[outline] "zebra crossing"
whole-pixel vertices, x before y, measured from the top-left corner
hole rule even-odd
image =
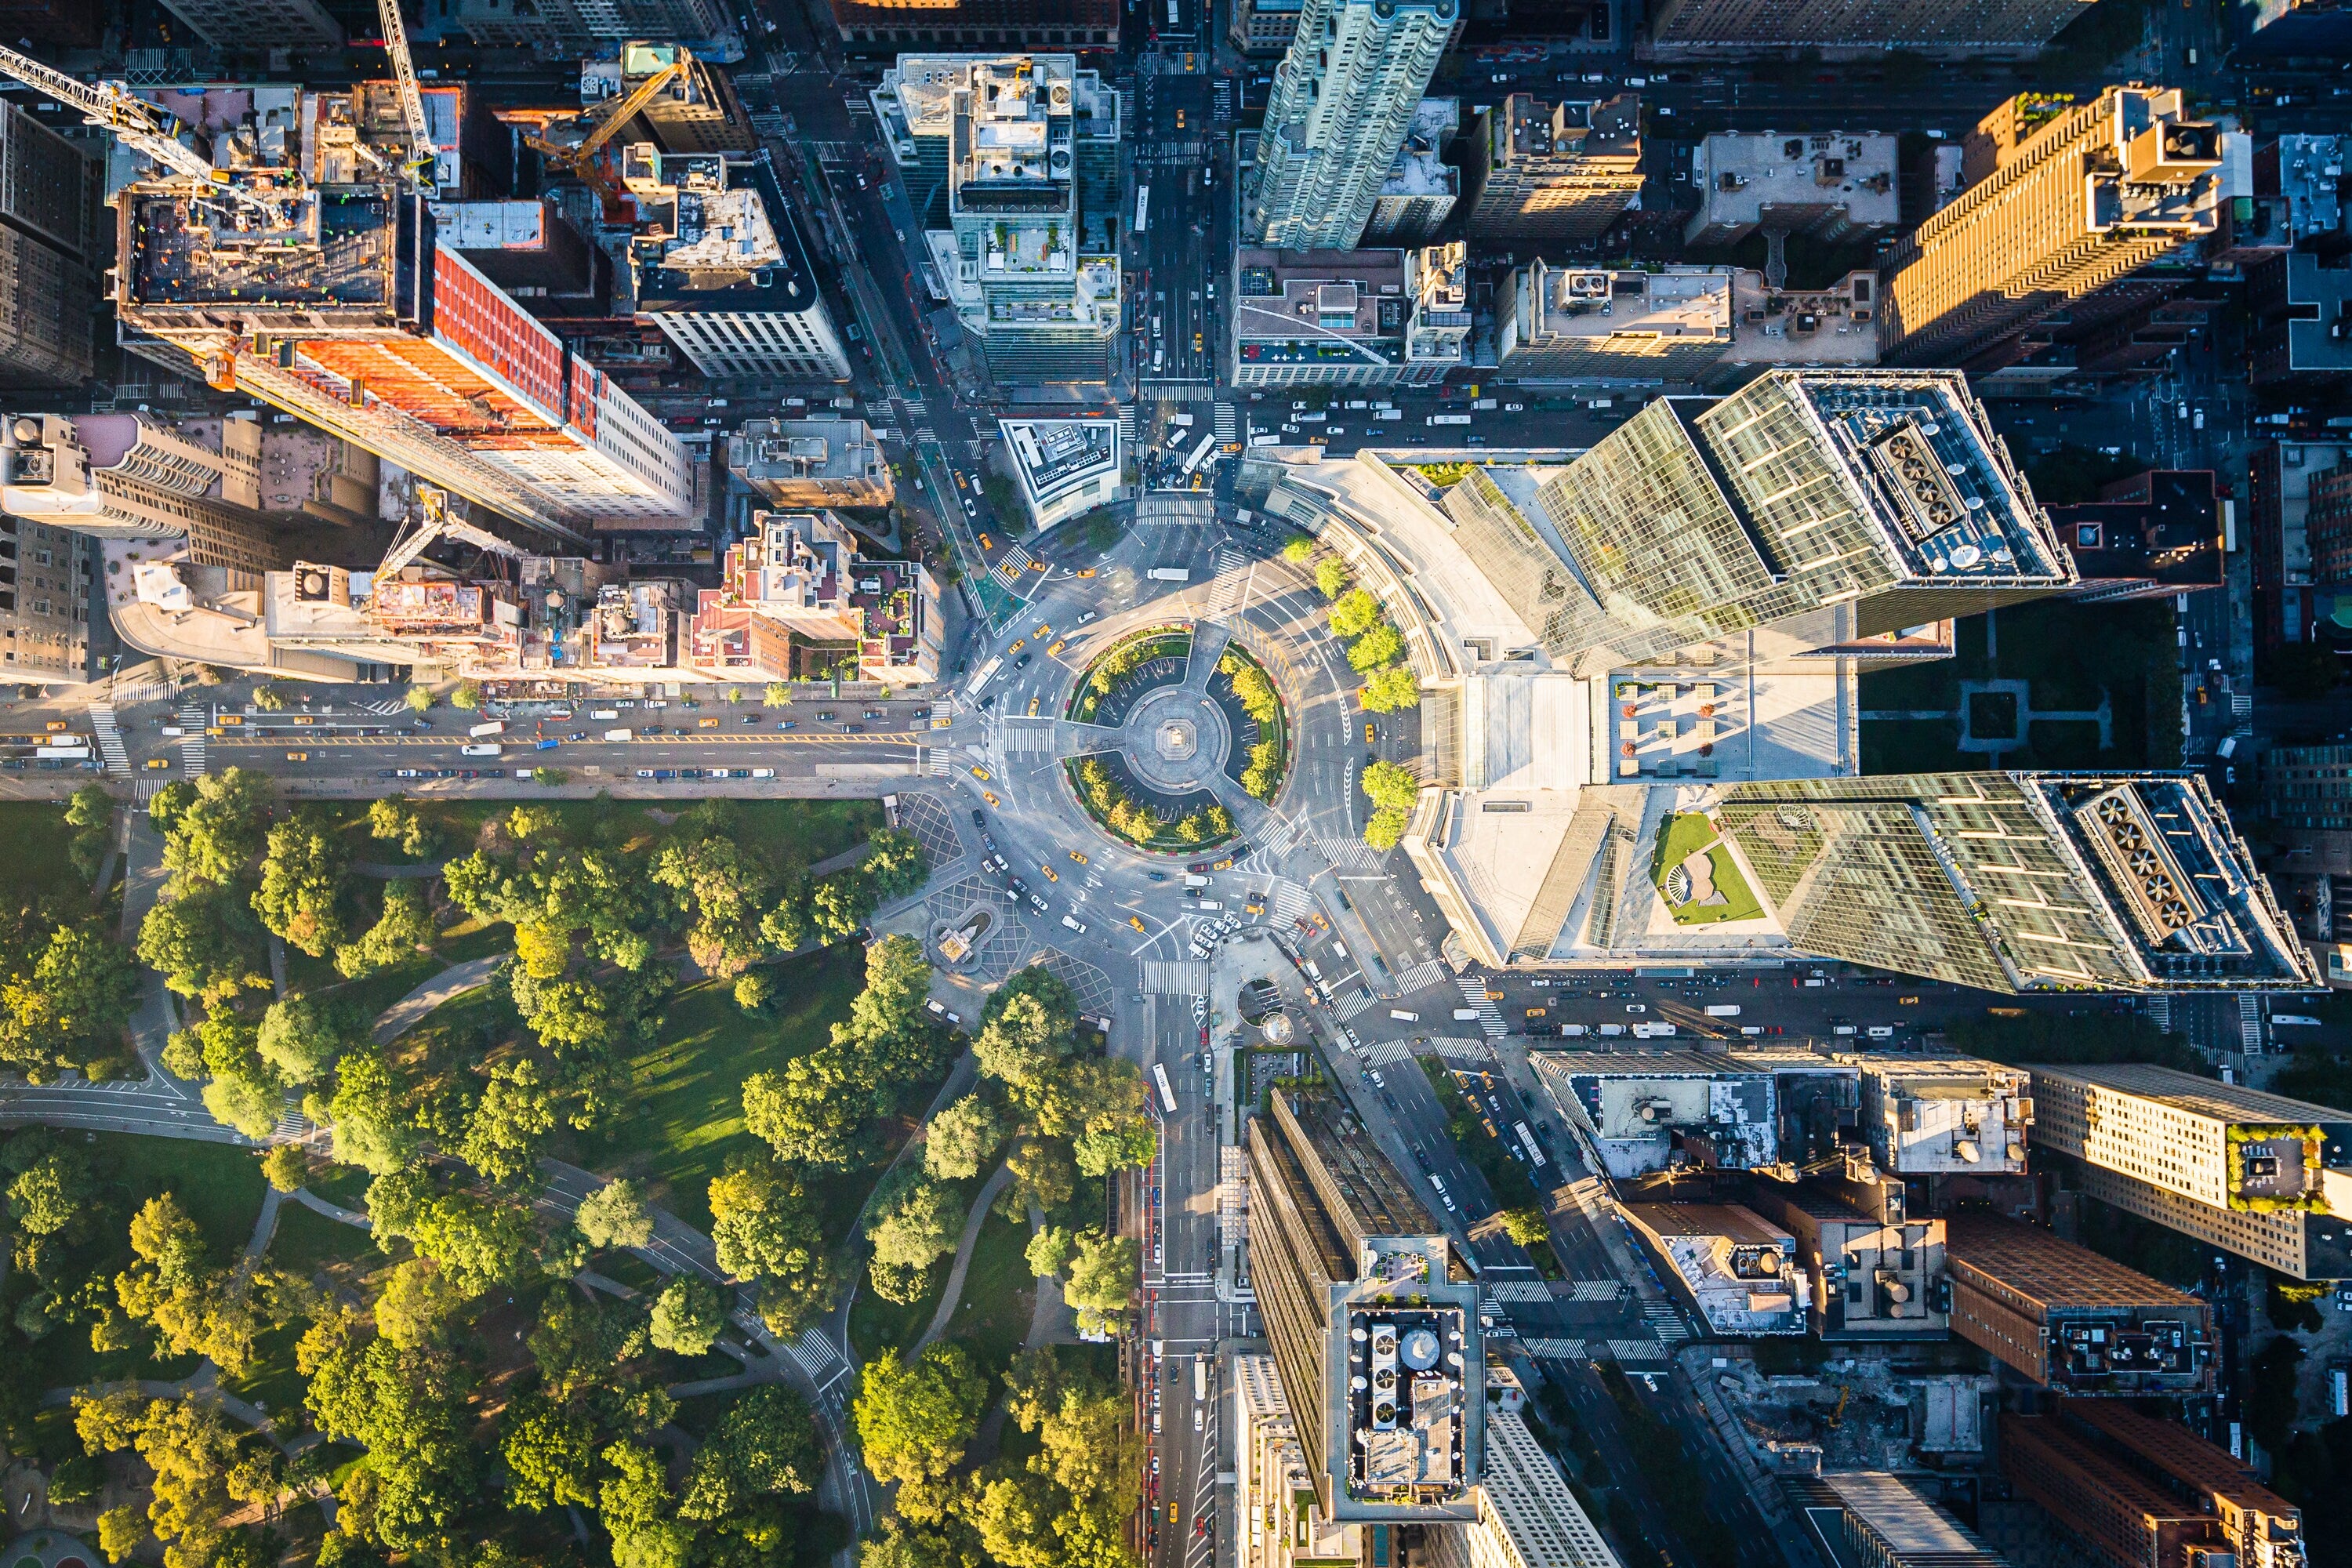
[[[1209,966],[1206,962],[1194,960],[1143,960],[1141,987],[1147,991],[1174,996],[1205,996],[1209,990]]]
[[[1031,560],[1027,547],[1016,544],[993,568],[992,574],[1007,588],[1018,588],[1022,584],[1024,574],[1028,569]]]
[[[934,427],[924,426],[915,429],[914,437],[917,443],[930,442],[936,443],[938,438]]]
[[[1540,1337],[1521,1339],[1519,1347],[1532,1357],[1540,1359],[1587,1360],[1587,1341],[1576,1338]]]
[[[1221,77],[1213,82],[1213,123],[1223,123],[1231,121],[1233,113],[1232,79]]]
[[[1302,885],[1285,879],[1273,885],[1272,910],[1276,922],[1293,921],[1308,912],[1314,906],[1313,897]]]
[[[2255,994],[2241,992],[2237,995],[2242,1051],[2249,1055],[2261,1054],[2263,1047],[2263,1022],[2260,1003]]]
[[[1362,1048],[1362,1058],[1366,1065],[1374,1068],[1382,1068],[1405,1065],[1412,1060],[1412,1053],[1407,1042],[1390,1040],[1381,1040],[1369,1043]]]
[[[1687,1342],[1692,1336],[1677,1310],[1668,1301],[1652,1299],[1642,1302],[1643,1315],[1646,1324],[1664,1345],[1673,1346]]]
[[[1431,959],[1413,964],[1398,973],[1398,982],[1401,994],[1408,994],[1422,987],[1435,984],[1444,978],[1445,971],[1444,964],[1438,960]]]
[[[1358,838],[1325,838],[1318,839],[1318,847],[1330,864],[1339,869],[1369,871],[1380,869],[1385,858],[1383,852],[1375,850]]]
[[[895,426],[887,425],[874,427],[873,433],[877,440],[887,440],[896,442],[902,441],[904,437],[901,432]]]
[[[1345,994],[1333,997],[1330,1003],[1330,1009],[1336,1018],[1344,1023],[1370,1009],[1373,1005],[1372,999],[1360,988]]]
[[[1221,400],[1214,405],[1213,414],[1213,426],[1217,441],[1222,444],[1238,439],[1238,419],[1234,405]]]
[[[1498,1304],[1505,1302],[1537,1302],[1549,1301],[1552,1295],[1551,1287],[1540,1280],[1494,1281],[1486,1287],[1486,1294],[1491,1300]]]
[[[184,731],[181,746],[184,772],[191,778],[203,776],[207,773],[206,715],[199,704],[193,701],[182,704],[176,716]]]
[[[1135,407],[1131,404],[1122,405],[1117,410],[1122,447],[1130,447],[1136,438],[1137,416]]]
[[[1204,614],[1213,620],[1229,617],[1238,610],[1249,583],[1252,564],[1248,558],[1228,548],[1221,548],[1217,555],[1215,573]]]
[[[783,1342],[782,1349],[821,1389],[847,1369],[847,1364],[834,1346],[816,1331],[811,1330],[795,1341]]]
[[[1457,982],[1466,1006],[1476,1013],[1481,1028],[1490,1037],[1501,1037],[1507,1029],[1499,1011],[1493,1000],[1489,999],[1484,977],[1463,976]]]
[[[1481,1302],[1483,1334],[1489,1339],[1518,1337],[1516,1327],[1503,1311],[1499,1303],[1490,1292]]]
[[[1567,1282],[1565,1288],[1554,1291],[1565,1300],[1581,1303],[1591,1303],[1617,1300],[1626,1289],[1621,1281],[1613,1279],[1580,1279]]]
[[[130,763],[116,721],[116,710],[111,702],[93,701],[87,706],[98,748],[107,773],[128,774],[131,771]]]

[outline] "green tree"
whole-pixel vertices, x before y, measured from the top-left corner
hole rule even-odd
[[[878,830],[870,840],[870,851],[862,868],[878,900],[886,902],[911,895],[921,888],[928,875],[927,859],[919,839],[913,833],[898,829]]]
[[[335,964],[340,973],[350,978],[363,978],[410,961],[429,948],[437,931],[421,882],[403,879],[385,883],[383,911],[375,924],[357,940],[336,948]]]
[[[13,1064],[34,1071],[121,1055],[123,1027],[137,1006],[141,981],[129,952],[93,923],[55,926],[27,968],[6,964],[16,972],[0,981],[0,1064]]]
[[[284,692],[276,685],[264,685],[256,688],[253,693],[253,700],[256,707],[261,710],[270,712],[282,711],[288,705],[288,700]]]
[[[79,1150],[61,1146],[38,1154],[16,1173],[6,1188],[6,1209],[17,1227],[28,1236],[75,1240],[89,1226],[102,1193],[87,1158]]]
[[[783,708],[791,705],[793,699],[791,687],[783,681],[771,681],[764,686],[761,699],[763,706],[770,708]]]
[[[1355,670],[1369,673],[1394,664],[1402,657],[1404,645],[1402,636],[1391,623],[1381,621],[1371,626],[1349,647],[1349,662]]]
[[[1034,1233],[1025,1248],[1025,1260],[1033,1275],[1038,1278],[1059,1278],[1066,1271],[1076,1253],[1076,1242],[1072,1231],[1067,1226],[1045,1226]]]
[[[1354,576],[1344,562],[1336,556],[1325,556],[1317,562],[1315,572],[1317,585],[1327,600],[1337,600],[1347,591]]]
[[[229,1000],[242,990],[267,987],[271,982],[256,963],[250,934],[255,929],[243,901],[225,889],[199,884],[159,900],[142,921],[136,949],[141,962],[162,973],[172,991],[211,1003]]]
[[[676,910],[688,920],[688,941],[689,953],[705,973],[726,979],[740,973],[763,953],[760,925],[774,875],[763,858],[727,838],[714,837],[665,847],[655,858],[650,873],[653,883],[670,891]]]
[[[1048,1482],[1035,1476],[1008,1476],[988,1482],[981,1493],[973,1521],[987,1555],[1005,1568],[1062,1568],[1066,1554],[1054,1527],[1058,1500]]]
[[[1098,1227],[1078,1233],[1064,1298],[1077,1310],[1081,1331],[1104,1331],[1124,1321],[1139,1285],[1139,1247],[1132,1238],[1106,1237]]]
[[[596,1457],[594,1428],[586,1416],[568,1411],[541,1395],[524,1394],[509,1405],[500,1420],[499,1453],[509,1477],[509,1500],[518,1507],[535,1511],[569,1505],[594,1506],[597,1498],[592,1477]]]
[[[421,716],[433,707],[435,700],[429,689],[421,685],[412,685],[404,695],[404,700],[411,711]]]
[[[746,1129],[772,1146],[778,1154],[811,1166],[841,1168],[856,1164],[866,1157],[870,1141],[859,1101],[857,1066],[845,1052],[823,1047],[788,1061],[781,1071],[756,1072],[743,1082],[742,1100]]]
[[[869,1469],[881,1479],[915,1483],[949,1475],[960,1464],[987,1402],[988,1388],[961,1344],[946,1342],[930,1345],[910,1363],[887,1353],[865,1364],[853,1414],[860,1447]]]
[[[756,1016],[764,1013],[773,999],[774,983],[772,976],[762,972],[746,973],[736,980],[732,988],[733,998],[743,1012]]]
[[[376,1327],[383,1339],[401,1351],[419,1350],[444,1344],[451,1326],[465,1306],[466,1297],[445,1270],[429,1258],[412,1258],[396,1264],[387,1276],[373,1310]]]
[[[82,829],[110,826],[115,803],[112,796],[99,784],[92,782],[79,786],[68,799],[64,818],[69,826]]]
[[[1506,1210],[1500,1216],[1503,1229],[1509,1239],[1524,1247],[1532,1247],[1549,1240],[1549,1226],[1541,1209],[1532,1207],[1520,1207]]]
[[[453,707],[467,710],[479,710],[482,700],[482,693],[478,685],[470,681],[462,681],[451,693],[448,700]]]
[[[1360,775],[1360,786],[1376,806],[1409,810],[1419,801],[1420,780],[1410,770],[1391,763],[1375,762],[1366,765]]]
[[[1397,663],[1373,672],[1366,681],[1359,695],[1361,706],[1367,712],[1388,712],[1417,707],[1420,700],[1419,679],[1409,664]]]
[[[1312,558],[1315,547],[1313,538],[1303,533],[1292,535],[1286,540],[1280,551],[1281,559],[1294,564],[1303,564]]]
[[[720,1335],[727,1321],[726,1303],[719,1289],[696,1277],[682,1274],[672,1277],[654,1301],[649,1321],[649,1338],[656,1348],[691,1358],[707,1353]]]
[[[245,1279],[209,1261],[201,1231],[173,1194],[150,1199],[130,1223],[130,1242],[137,1261],[115,1278],[115,1290],[122,1310],[131,1319],[150,1324],[171,1353],[207,1356],[230,1376],[240,1373],[251,1362],[254,1341],[262,1327]]]
[[[341,1163],[356,1165],[378,1177],[406,1169],[417,1158],[421,1141],[405,1107],[407,1086],[397,1069],[372,1047],[347,1054],[336,1066],[336,1088],[324,1108],[331,1131],[334,1157]]]
[[[236,879],[261,849],[261,818],[269,800],[270,784],[267,775],[233,767],[194,780],[190,795],[176,796],[155,820],[164,834],[163,865],[176,879],[226,886]],[[168,787],[151,801],[151,816],[170,791]]]
[[[655,1234],[654,1221],[640,1183],[627,1177],[611,1181],[582,1199],[574,1216],[575,1227],[591,1247],[600,1249],[632,1248],[647,1246]]]
[[[1367,590],[1358,587],[1349,590],[1331,604],[1328,613],[1329,624],[1333,634],[1344,639],[1359,637],[1382,620],[1382,607],[1379,600]]]
[[[538,1181],[538,1160],[556,1123],[554,1097],[536,1062],[525,1057],[494,1067],[480,1098],[466,1122],[464,1140],[457,1152],[485,1178],[505,1187],[534,1187]]]
[[[467,1193],[443,1195],[424,1207],[411,1237],[420,1254],[440,1264],[457,1289],[469,1297],[485,1293],[494,1286],[510,1286],[520,1281],[530,1270],[531,1252],[530,1222],[525,1212],[500,1203],[487,1202]]]
[[[421,858],[429,856],[438,847],[438,834],[415,805],[402,795],[394,795],[372,801],[369,810],[370,836],[376,840],[396,844],[403,853]]]
[[[944,1180],[964,1180],[977,1176],[1003,1143],[1004,1129],[996,1112],[984,1097],[976,1093],[963,1096],[934,1118],[926,1131],[923,1155],[925,1170],[931,1176]]]
[[[736,1156],[708,1189],[719,1267],[732,1278],[760,1282],[760,1311],[772,1332],[782,1338],[794,1338],[830,1301],[831,1278],[814,1203],[794,1173],[773,1160]]]
[[[360,1444],[367,1458],[337,1489],[342,1510],[362,1526],[365,1536],[402,1552],[440,1548],[476,1489],[474,1441],[457,1367],[450,1359],[421,1352],[400,1350],[380,1337],[362,1343],[346,1342],[318,1356],[305,1399],[320,1429],[331,1437]]]
[[[548,765],[540,765],[532,768],[530,776],[533,783],[542,788],[557,788],[568,782],[569,774],[566,770]]]
[[[309,1175],[308,1161],[299,1146],[293,1143],[282,1143],[272,1146],[262,1155],[261,1167],[265,1181],[276,1191],[289,1194],[299,1191],[306,1184]]]
[[[898,1193],[880,1203],[866,1233],[872,1254],[869,1272],[874,1289],[883,1300],[903,1305],[921,1299],[927,1273],[939,1259],[954,1252],[964,1212],[952,1189],[942,1184],[919,1178],[905,1184]]]
[[[1384,852],[1394,847],[1401,839],[1410,822],[1410,813],[1400,808],[1384,806],[1376,809],[1368,819],[1363,833],[1364,842],[1371,848]]]
[[[714,1524],[739,1519],[753,1510],[760,1499],[813,1493],[823,1467],[822,1447],[814,1420],[800,1396],[772,1383],[751,1389],[729,1410],[695,1457],[678,1506],[679,1517]]]
[[[289,1085],[303,1086],[321,1081],[344,1052],[363,1043],[363,1035],[352,1012],[324,999],[298,994],[272,1004],[263,1016],[255,1042],[260,1058],[279,1079]]]

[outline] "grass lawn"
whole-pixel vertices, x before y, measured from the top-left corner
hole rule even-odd
[[[346,1208],[362,1209],[371,1178],[360,1167],[328,1163],[319,1167],[305,1183],[309,1190],[329,1202]]]
[[[224,1375],[220,1381],[224,1389],[247,1399],[273,1415],[300,1412],[309,1380],[297,1370],[295,1351],[306,1325],[297,1321],[256,1337],[253,1358],[243,1373],[234,1378]]]
[[[851,1001],[863,986],[864,964],[853,949],[814,952],[773,968],[781,1005],[766,1017],[747,1016],[733,1001],[730,984],[707,983],[685,990],[670,1002],[661,1040],[632,1059],[631,1112],[605,1141],[583,1147],[582,1163],[605,1174],[638,1176],[648,1184],[648,1197],[698,1229],[709,1229],[707,1183],[721,1172],[729,1154],[757,1152],[765,1147],[743,1130],[740,1084],[754,1072],[776,1068],[827,1040],[831,1024],[847,1018]]]
[[[992,1386],[998,1384],[1028,1333],[1034,1296],[1034,1279],[1024,1258],[1029,1234],[1025,1220],[1016,1225],[992,1212],[980,1232],[959,1303],[949,1328],[949,1336],[964,1343]]]
[[[1678,902],[1667,898],[1669,912],[1678,926],[1715,923],[1759,918],[1763,907],[1748,884],[1727,847],[1718,842],[1715,823],[1702,813],[1682,813],[1670,817],[1660,835],[1652,868],[1652,881],[1664,898],[1668,876],[1694,854],[1705,850],[1713,889],[1724,899],[1721,902]]]
[[[62,803],[11,801],[0,803],[0,840],[16,847],[0,858],[0,903],[10,909],[52,905],[61,913],[77,917],[91,910],[89,883],[75,870],[68,855],[74,831],[65,824]]]
[[[267,1260],[275,1268],[305,1279],[322,1269],[339,1283],[349,1284],[392,1261],[376,1247],[372,1233],[318,1214],[291,1200],[281,1207]]]
[[[951,1257],[936,1265],[926,1290],[919,1300],[902,1306],[884,1300],[874,1290],[868,1279],[858,1279],[858,1292],[852,1305],[849,1328],[850,1342],[861,1362],[877,1359],[885,1350],[905,1351],[917,1343],[936,1310],[953,1261]],[[971,1281],[967,1278],[967,1295]]]
[[[256,1152],[223,1144],[101,1131],[88,1146],[100,1170],[117,1184],[131,1213],[151,1198],[167,1191],[174,1193],[181,1205],[198,1225],[216,1261],[227,1261],[239,1255],[249,1239],[266,1189]]]

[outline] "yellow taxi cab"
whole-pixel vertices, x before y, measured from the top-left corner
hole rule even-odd
[[[293,724],[299,726],[312,725],[316,723],[315,716],[306,715],[290,716],[289,721]]]
[[[1034,572],[1043,573],[1049,571],[1047,564],[1041,561],[1032,561],[1029,564],[1028,570]]]
[[[1086,568],[1078,571],[1076,574],[1081,578],[1094,578],[1097,574],[1097,570],[1093,568]]]
[[[1032,635],[1041,640],[1051,635],[1052,629],[1050,624],[1041,624],[1034,628]]]
[[[697,720],[698,728],[710,729],[719,727],[722,721],[718,717],[703,717]]]
[[[1084,853],[1076,849],[1068,850],[1069,857],[1074,862],[1083,865],[1090,864],[1089,858]]]
[[[144,765],[147,769],[156,770],[168,768],[171,764],[169,759],[158,757],[146,760]]]
[[[288,752],[285,759],[290,762],[307,762],[310,758],[310,754],[306,752]]]
[[[218,723],[223,726],[240,726],[246,721],[242,716],[235,715],[221,715],[218,720]]]
[[[1548,1009],[1544,1007],[1531,1007],[1525,1010],[1525,1016],[1531,1019],[1543,1017],[1548,1016]]]
[[[216,725],[206,729],[205,733],[208,737],[216,738],[224,737],[226,731],[220,727]]]
[[[971,766],[970,770],[972,775],[976,779],[984,783],[992,781],[992,776],[987,769],[982,766],[975,764]]]
[[[1024,637],[1016,640],[1005,650],[1009,653],[1017,653],[1026,647],[1027,638]]]
[[[1034,717],[1038,714],[1041,699],[1034,695],[1030,700],[1027,711],[1027,716]]]
[[[1918,1005],[1920,998],[1916,995],[1898,997],[1898,1005]]]
[[[1129,915],[1127,923],[1139,932],[1145,932],[1147,929],[1139,917]]]
[[[1244,913],[1254,916],[1261,915],[1265,912],[1265,905],[1262,898],[1253,896],[1244,905]]]
[[[1368,746],[1376,743],[1377,736],[1376,727],[1372,721],[1368,720],[1365,724],[1365,742]]]
[[[50,721],[46,722],[45,727],[46,731],[54,733],[63,731],[68,729],[68,721]]]
[[[984,552],[993,550],[992,538],[988,533],[982,533],[978,536],[981,548]]]
[[[1487,999],[1491,1001],[1499,1001],[1504,999],[1506,994],[1500,990],[1488,989],[1486,994]]]
[[[1066,647],[1066,639],[1057,639],[1047,649],[1049,656],[1058,656]]]
[[[1059,879],[1058,874],[1050,865],[1041,863],[1040,869],[1043,875],[1051,882],[1058,882]]]
[[[1002,804],[999,798],[992,791],[982,790],[984,801],[992,807],[998,807]]]

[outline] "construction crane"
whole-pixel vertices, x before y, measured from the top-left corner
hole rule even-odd
[[[237,186],[200,154],[177,141],[178,121],[167,112],[132,95],[121,82],[85,83],[14,50],[0,46],[0,71],[81,112],[89,125],[110,132],[122,142],[175,174],[231,198],[265,208],[270,204]]]
[[[438,151],[432,139],[418,79],[410,53],[399,0],[377,0],[385,50],[393,67],[410,142],[412,174],[436,160]]]
[[[446,493],[436,487],[420,484],[417,488],[418,510],[374,571],[378,579],[390,579],[418,559],[428,547],[445,538],[459,539],[488,552],[518,560],[529,552],[458,516]]]

